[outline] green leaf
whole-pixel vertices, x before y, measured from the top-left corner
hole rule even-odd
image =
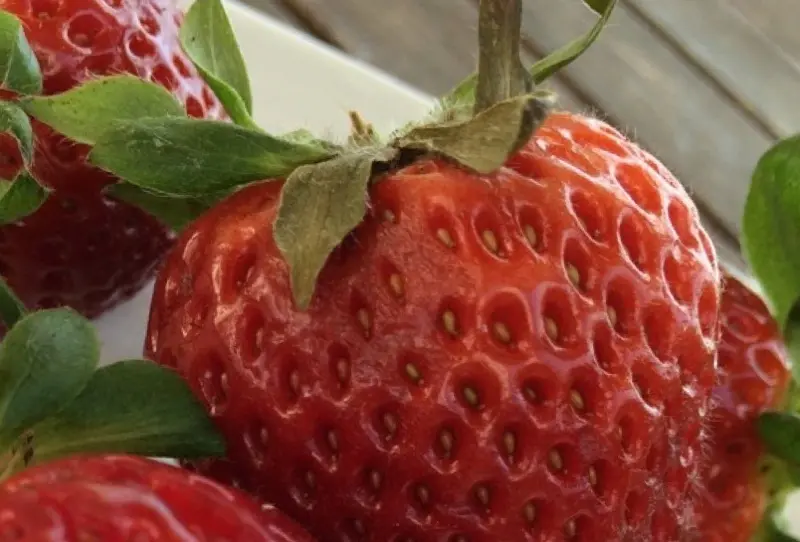
[[[256,181],[284,176],[299,166],[329,158],[331,152],[319,146],[292,142],[229,123],[185,118],[166,117],[124,122],[107,132],[90,153],[92,163],[115,174],[119,177],[150,192],[175,196],[194,197],[226,191]]]
[[[23,432],[44,419],[60,410],[78,396],[89,380],[99,361],[99,345],[95,330],[89,322],[71,309],[54,309],[34,312],[22,318],[7,334],[0,346],[0,446],[7,446]]]
[[[34,463],[76,453],[125,453],[161,457],[190,458],[220,456],[226,452],[224,442],[201,403],[193,395],[185,381],[174,371],[144,360],[129,360],[111,364],[96,371],[82,393],[64,409],[34,428]]]
[[[570,64],[581,55],[595,42],[608,22],[618,1],[616,0],[584,0],[588,6],[601,16],[592,28],[585,34],[562,47],[535,63],[530,70],[534,83],[539,85],[558,71]],[[441,109],[457,117],[465,111],[470,112],[474,103],[477,80],[477,74],[475,73],[459,84],[441,100]]]
[[[412,128],[393,143],[397,147],[427,152],[434,152],[450,158],[465,166],[481,173],[487,174],[496,170],[506,162],[509,156],[528,140],[533,130],[547,115],[553,102],[553,97],[550,93],[539,92],[529,95],[524,95],[501,102],[465,121],[442,124],[425,125]]]
[[[39,94],[42,90],[42,77],[39,64],[26,38],[20,20],[13,15],[5,11],[0,10],[0,72],[3,76],[0,86],[19,94]]]
[[[106,189],[106,193],[110,196],[133,205],[152,215],[174,231],[179,232],[223,198],[225,193],[217,197],[195,198],[183,198],[152,193],[132,184],[122,182],[111,185]]]
[[[47,199],[48,193],[28,172],[22,170],[12,182],[0,180],[0,224],[6,224],[15,222],[35,212]]]
[[[536,84],[540,84],[560,70],[570,64],[587,50],[597,39],[608,22],[618,1],[616,0],[587,0],[587,2],[601,17],[587,33],[536,62],[531,69],[531,73]]]
[[[233,121],[243,126],[256,127],[251,117],[252,111],[252,98],[249,79],[243,57],[236,41],[235,35],[221,1],[217,0],[197,0],[190,8],[181,27],[180,38],[184,50],[222,103]]]
[[[129,75],[117,75],[90,81],[78,87],[60,94],[49,96],[31,97],[21,101],[25,111],[34,117],[75,141],[88,144],[95,144],[102,135],[120,121],[166,116],[181,117],[185,116],[184,109],[167,90],[160,86]]]
[[[289,267],[292,289],[297,306],[304,311],[309,306],[315,289],[316,280],[328,257],[342,241],[362,220],[366,212],[367,188],[372,177],[374,164],[393,160],[396,154],[391,149],[375,150],[365,150],[318,164],[299,167],[289,176],[283,189],[274,228],[274,238]]]
[[[797,334],[792,331],[798,326],[790,321],[800,298],[800,135],[779,142],[763,155],[756,166],[745,206],[742,228],[742,245],[751,267],[772,306],[775,318],[783,329],[796,338]]]
[[[9,329],[15,325],[26,313],[26,308],[10,287],[3,277],[0,277],[0,318],[5,325]]]
[[[800,465],[800,416],[786,412],[770,411],[760,415],[757,422],[758,432],[767,451],[776,457],[794,465]]]
[[[13,136],[16,141],[25,166],[29,167],[33,159],[33,133],[29,118],[21,108],[15,103],[6,101],[0,101],[0,133],[7,133]]]

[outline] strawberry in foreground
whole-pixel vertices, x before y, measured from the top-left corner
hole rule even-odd
[[[479,72],[445,100],[436,120],[402,129],[386,143],[359,121],[348,147],[322,142],[301,131],[280,138],[246,125],[147,117],[115,126],[98,137],[90,159],[152,196],[190,200],[215,192],[238,191],[185,230],[158,279],[149,326],[148,356],[181,372],[207,407],[228,441],[228,462],[198,462],[202,471],[222,474],[294,516],[322,540],[508,541],[527,540],[680,540],[693,530],[692,504],[701,475],[706,416],[713,383],[720,279],[714,251],[685,190],[657,160],[603,122],[579,115],[549,114],[550,95],[528,90],[531,82],[518,64],[520,2],[485,0],[481,5],[481,59]],[[608,17],[615,2],[594,2],[604,14],[593,33],[533,68],[537,84],[586,48]],[[235,65],[211,75],[229,111],[237,109]],[[189,10],[209,17],[208,28],[226,25],[213,19],[208,0]]]
[[[698,509],[698,528],[701,540],[709,542],[747,542],[757,532],[769,500],[768,489],[770,479],[761,471],[766,465],[762,460],[764,448],[759,436],[756,423],[759,415],[783,405],[791,377],[788,356],[783,344],[778,326],[763,301],[735,277],[725,275],[720,308],[722,329],[718,351],[718,382],[714,391],[709,455],[704,472],[704,482]]]
[[[194,541],[219,540],[257,542],[312,542],[308,534],[277,510],[257,505],[250,497],[173,466],[138,457],[144,455],[189,459],[222,455],[224,444],[207,415],[181,378],[172,371],[143,360],[128,360],[97,369],[99,355],[97,337],[89,322],[70,309],[50,309],[27,314],[20,301],[0,279],[0,318],[10,329],[0,344],[0,405],[0,536],[2,540],[47,542],[124,541]]]
[[[116,178],[86,162],[87,147],[67,138],[41,122],[26,123],[17,105],[37,113],[44,105],[25,102],[25,96],[60,93],[104,75],[131,74],[157,83],[167,89],[193,117],[219,118],[222,108],[181,48],[177,29],[182,15],[172,0],[61,0],[57,1],[0,0],[0,9],[6,10],[1,22],[6,40],[17,40],[23,28],[27,44],[18,51],[12,46],[3,49],[21,55],[13,61],[4,60],[4,97],[23,96],[22,101],[1,103],[4,116],[10,107],[18,124],[10,127],[6,117],[0,130],[8,133],[0,138],[0,179],[4,179],[0,195],[0,273],[28,306],[42,308],[69,305],[88,317],[95,316],[138,291],[150,277],[173,238],[167,227],[137,207],[103,191]],[[18,195],[9,195],[9,181],[27,169],[33,178],[16,177],[15,183],[27,182],[27,203],[21,205]],[[35,151],[23,161],[23,157],[32,143]],[[11,134],[22,140],[22,154]],[[83,107],[95,108],[91,102]]]
[[[8,541],[69,542],[101,541],[106,542],[148,541],[177,542],[218,540],[248,542],[313,542],[309,534],[275,508],[257,505],[250,497],[178,468],[135,456],[102,456],[81,456],[64,459],[27,470],[5,482],[0,488],[0,539]]]

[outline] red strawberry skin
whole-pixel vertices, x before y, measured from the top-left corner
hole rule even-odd
[[[756,418],[765,411],[779,407],[784,399],[791,377],[789,359],[777,325],[763,301],[735,277],[725,275],[721,302],[721,336],[718,349],[719,381],[713,393],[710,457],[699,504],[700,539],[709,542],[748,542],[760,523],[767,500],[767,489],[758,468],[763,450],[755,425]]]
[[[180,239],[157,280],[146,347],[147,356],[182,372],[228,438],[229,462],[198,465],[198,469],[235,482],[293,515],[323,541],[507,542],[644,540],[674,542],[693,530],[690,501],[702,467],[703,426],[712,387],[719,290],[716,257],[688,196],[665,168],[602,121],[560,113],[551,117],[522,151],[494,176],[478,176],[440,160],[423,160],[379,180],[370,191],[369,216],[329,259],[308,312],[297,311],[290,295],[287,267],[272,240],[279,182],[245,188],[196,222]]]
[[[0,227],[0,272],[29,307],[71,306],[89,317],[95,316],[138,291],[149,278],[172,240],[169,231],[141,210],[103,196],[101,190],[116,179],[85,163],[87,148],[70,142],[39,123],[34,123],[36,143],[35,170],[37,177],[54,191],[42,208],[20,222]],[[45,93],[50,94],[67,90],[87,80],[104,75],[130,73],[161,84],[171,91],[193,116],[214,118],[221,114],[221,107],[181,50],[178,38],[179,12],[170,0],[0,0],[0,7],[18,16],[42,67]],[[19,156],[11,138],[0,139],[0,177],[11,179],[20,165]]]
[[[282,513],[271,507],[261,507],[249,497],[197,475],[178,468],[135,456],[78,456],[26,470],[0,486],[0,540],[20,542],[84,542],[89,541],[116,542],[146,541],[173,542],[224,540],[234,542],[314,542],[310,535]]]

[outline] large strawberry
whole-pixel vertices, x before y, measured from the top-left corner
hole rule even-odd
[[[86,162],[87,146],[77,144],[39,122],[32,123],[35,142],[32,173],[51,192],[41,207],[28,216],[0,216],[0,260],[0,271],[29,307],[48,307],[68,305],[91,317],[137,292],[149,278],[172,239],[166,227],[138,208],[103,192],[116,178]],[[129,73],[157,83],[170,91],[192,116],[216,118],[222,113],[219,103],[181,49],[177,29],[182,15],[172,0],[0,0],[0,7],[20,19],[26,38],[41,67],[41,79],[34,85],[13,85],[19,81],[6,72],[5,89],[52,94],[62,92],[103,75]],[[14,141],[9,135],[0,140],[0,179],[12,180],[23,163]],[[15,33],[6,28],[6,40],[17,40]]]
[[[237,490],[225,487],[181,469],[139,457],[119,455],[89,455],[59,460],[26,470],[0,485],[0,539],[19,542],[84,542],[88,541],[117,542],[140,541],[178,542],[222,540],[232,542],[312,542],[311,537],[300,527],[275,508],[260,506]]]
[[[718,382],[713,393],[713,407],[711,416],[709,457],[704,473],[698,512],[698,528],[701,540],[709,542],[748,542],[758,529],[769,499],[768,482],[762,471],[764,448],[757,431],[756,421],[762,413],[782,406],[790,379],[788,359],[777,324],[762,300],[734,276],[725,275],[720,308],[722,330],[718,351]]]
[[[158,278],[149,327],[148,356],[183,373],[228,438],[228,463],[202,464],[291,513],[323,540],[509,541],[526,540],[681,540],[693,530],[692,501],[701,478],[703,433],[714,376],[719,280],[714,250],[684,189],[656,159],[600,120],[563,113],[549,115],[547,95],[531,93],[518,56],[520,2],[485,0],[481,5],[481,60],[478,76],[462,84],[431,123],[403,128],[387,143],[358,121],[349,146],[324,144],[302,131],[278,138],[249,127],[162,117],[136,120],[116,126],[97,140],[92,160],[154,195],[192,198],[274,176],[276,180],[241,189],[187,228]],[[536,83],[576,52],[574,46],[535,68]],[[208,0],[195,9],[211,14]]]

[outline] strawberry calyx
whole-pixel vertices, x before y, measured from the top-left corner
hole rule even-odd
[[[17,102],[9,98],[0,100],[0,133],[7,134],[14,139],[23,163],[19,171],[13,179],[0,179],[0,224],[12,223],[32,213],[42,205],[48,196],[48,190],[38,182],[31,170],[33,158],[33,131],[29,118]],[[3,97],[40,94],[42,90],[42,76],[39,64],[24,34],[21,22],[12,14],[0,10],[0,73],[5,74],[0,84],[4,90]]]
[[[383,139],[365,125],[356,129],[347,143],[330,142],[304,131],[275,136],[258,127],[252,117],[252,94],[244,61],[220,0],[196,0],[187,13],[180,33],[182,47],[224,106],[232,123],[189,118],[171,96],[154,84],[128,76],[104,77],[57,95],[24,97],[19,104],[26,113],[74,140],[92,146],[88,161],[123,180],[107,188],[108,195],[138,206],[178,231],[200,214],[247,184],[285,178],[275,237],[290,267],[297,306],[307,307],[313,295],[315,279],[330,253],[364,217],[370,185],[388,170],[407,164],[424,155],[436,155],[486,175],[498,170],[554,107],[555,96],[531,87],[576,58],[594,41],[606,22],[617,0],[596,0],[589,5],[602,16],[589,33],[536,64],[530,72],[520,62],[521,2],[481,1],[481,49],[479,71],[442,100],[426,122],[411,124]]]
[[[0,481],[30,465],[77,453],[127,453],[149,456],[183,458],[201,458],[224,455],[224,441],[200,403],[177,373],[146,360],[127,360],[98,368],[100,347],[96,332],[90,322],[71,309],[43,310],[29,313],[4,281],[0,278],[0,316],[8,330],[0,345]]]

